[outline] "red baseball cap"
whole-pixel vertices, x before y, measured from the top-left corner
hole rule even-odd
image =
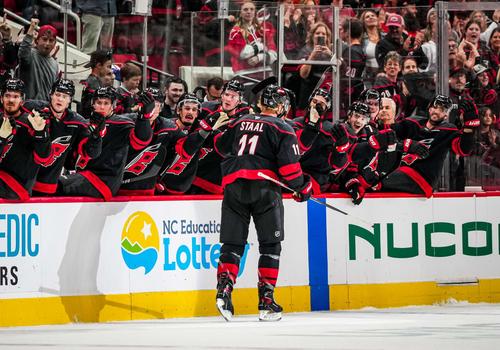
[[[391,13],[387,15],[387,17],[385,25],[388,27],[390,26],[401,27],[404,25],[404,21],[402,16],[399,15],[394,13]]]
[[[38,31],[38,37],[42,37],[43,35],[48,34],[52,36],[57,37],[57,29],[54,27],[50,25],[43,25],[45,26],[41,26]]]

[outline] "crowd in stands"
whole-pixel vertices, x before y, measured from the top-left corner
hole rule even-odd
[[[304,64],[286,64],[282,67],[283,79],[280,83],[272,76],[265,85],[277,85],[276,111],[295,131],[300,149],[302,169],[312,177],[315,193],[346,191],[358,205],[368,191],[400,191],[430,195],[437,186],[443,165],[449,153],[452,176],[450,190],[463,190],[466,184],[500,185],[500,97],[500,10],[448,13],[449,96],[437,95],[436,90],[438,32],[436,10],[431,6],[433,1],[285,1],[284,28],[284,54],[287,60],[305,60]],[[250,113],[259,113],[259,85],[250,92],[241,79],[225,81],[215,76],[191,93],[166,53],[186,37],[178,33],[186,28],[180,24],[188,11],[198,11],[197,65],[219,65],[220,49],[216,1],[153,1],[154,30],[163,43],[150,49],[159,50],[173,77],[141,91],[141,67],[127,61],[113,71],[114,52],[131,53],[129,44],[119,43],[124,34],[112,23],[121,21],[119,13],[130,10],[130,1],[74,1],[75,9],[82,17],[84,36],[83,51],[90,53],[90,75],[85,81],[81,101],[72,101],[76,90],[72,80],[62,79],[57,59],[57,27],[34,16],[29,27],[13,41],[10,27],[3,19],[0,25],[1,46],[0,75],[3,121],[0,130],[0,197],[25,200],[31,196],[58,195],[80,195],[109,199],[117,194],[131,195],[223,193],[223,175],[219,167],[224,157],[214,149],[214,137],[232,125],[231,121]],[[276,72],[278,59],[276,2],[267,6],[247,0],[231,2],[232,13],[226,20],[226,41],[224,51],[235,74],[259,81]],[[330,62],[339,63],[340,115],[332,116],[332,76]],[[343,51],[336,55],[331,31],[333,19],[331,7],[318,5],[342,6],[339,28]],[[26,1],[26,6],[18,9],[29,15],[44,8]],[[23,164],[16,163],[14,156],[23,159]]]

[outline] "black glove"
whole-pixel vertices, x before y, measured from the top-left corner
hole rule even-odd
[[[403,142],[403,152],[406,153],[413,154],[417,156],[421,159],[427,158],[429,155],[429,146],[421,142],[416,141],[409,139],[405,139]]]
[[[148,92],[144,92],[139,95],[139,103],[138,103],[140,107],[139,112],[139,118],[144,119],[150,119],[152,116],[152,111],[154,110],[155,106],[155,101],[152,95]]]
[[[306,201],[311,197],[312,193],[312,184],[311,179],[309,175],[304,174],[303,176],[304,180],[303,185],[298,189],[294,192],[292,196],[294,200],[298,202],[302,202]]]
[[[332,129],[331,133],[335,141],[335,144],[337,152],[342,153],[346,152],[349,148],[350,147],[349,138],[349,134],[344,124],[335,124]]]
[[[199,121],[199,125],[201,129],[207,132],[212,132],[215,125],[221,116],[221,112],[216,112],[209,115],[204,119],[200,119]]]
[[[97,112],[93,111],[90,116],[90,120],[89,118],[90,123],[88,128],[90,132],[91,136],[96,137],[94,138],[102,137],[105,135],[106,119],[102,114]]]
[[[477,128],[480,124],[479,115],[477,107],[473,100],[466,99],[462,99],[459,103],[458,107],[459,113],[463,113],[464,128],[471,129]]]
[[[361,203],[366,193],[366,188],[368,188],[368,185],[361,176],[357,176],[356,178],[353,178],[348,181],[347,182],[345,186],[348,193],[351,196],[353,204],[358,205]]]
[[[391,129],[383,129],[385,130],[381,130],[378,134],[371,135],[368,139],[368,143],[370,147],[377,151],[383,151],[387,150],[388,146],[396,143],[396,136],[395,132]]]

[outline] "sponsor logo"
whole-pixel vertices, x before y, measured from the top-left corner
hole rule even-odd
[[[152,217],[146,213],[141,211],[131,214],[126,221],[122,230],[121,243],[121,249],[123,258],[128,268],[132,269],[136,269],[143,266],[147,275],[153,268],[157,261],[159,253],[159,235],[157,226]]]

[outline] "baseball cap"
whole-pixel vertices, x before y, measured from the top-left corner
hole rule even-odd
[[[473,68],[474,73],[477,75],[481,74],[489,69],[484,65],[482,64],[476,64]]]
[[[38,37],[42,37],[43,35],[48,34],[52,36],[57,37],[57,29],[54,27],[50,25],[44,25],[40,27],[38,31]]]
[[[86,68],[94,68],[99,63],[103,64],[105,62],[112,59],[112,52],[107,50],[97,50],[93,52],[92,52],[90,56],[90,61],[83,66]]]
[[[461,67],[455,67],[450,70],[449,76],[452,77],[458,75],[466,75],[467,77],[467,70],[465,68]]]
[[[401,16],[397,14],[391,13],[389,14],[388,14],[385,25],[388,27],[390,26],[401,27],[404,25],[404,21],[402,16]]]

